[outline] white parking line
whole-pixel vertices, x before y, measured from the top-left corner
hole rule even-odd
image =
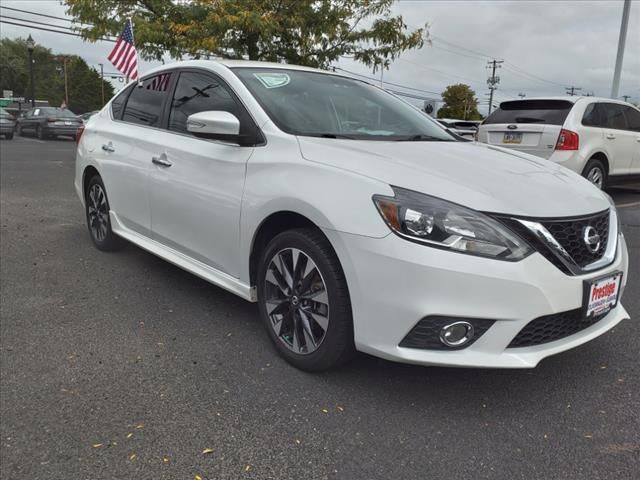
[[[23,141],[27,141],[41,143],[46,143],[45,141],[37,139],[24,137],[15,137],[17,141],[18,140]]]
[[[638,206],[640,206],[640,201],[636,202],[634,202],[623,204],[619,204],[615,206],[619,209],[622,208],[628,208]]]

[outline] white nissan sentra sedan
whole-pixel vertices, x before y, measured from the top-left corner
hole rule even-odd
[[[484,144],[458,141],[423,113],[379,88],[362,81],[314,69],[278,64],[231,61],[187,61],[157,68],[119,93],[78,132],[75,187],[84,205],[91,239],[99,250],[115,250],[125,239],[247,300],[258,303],[260,317],[277,351],[292,364],[304,370],[322,370],[341,364],[356,350],[387,359],[418,364],[475,367],[535,367],[542,358],[578,346],[604,333],[629,316],[620,302],[627,279],[628,255],[612,199],[576,173],[537,157]]]

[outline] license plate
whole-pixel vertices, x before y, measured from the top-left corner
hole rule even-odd
[[[64,124],[68,126],[72,125],[72,122],[68,121],[65,121]]]
[[[620,272],[595,280],[585,282],[586,286],[585,291],[586,296],[585,307],[586,310],[585,315],[587,317],[603,315],[616,306],[618,299],[622,277],[622,272]]]
[[[522,133],[504,133],[503,139],[503,143],[506,144],[521,144],[522,140]]]

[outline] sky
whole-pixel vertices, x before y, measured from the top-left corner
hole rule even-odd
[[[566,94],[565,87],[573,86],[583,88],[579,93],[606,97],[610,94],[624,0],[596,0],[592,1],[570,0],[531,1],[525,0],[478,1],[460,0],[397,0],[392,9],[394,14],[401,14],[410,29],[428,24],[432,42],[421,49],[404,52],[382,76],[386,87],[424,97],[437,99],[446,86],[455,83],[467,83],[474,89],[480,102],[480,111],[485,113],[488,105],[487,62],[492,59],[505,60],[498,72],[500,79],[494,102],[516,98],[522,93],[528,97]],[[114,44],[105,42],[88,43],[79,38],[0,23],[0,36],[10,38],[31,36],[38,42],[58,53],[76,54],[82,56],[88,64],[97,68],[99,63],[105,64],[105,72],[115,71],[106,58]],[[640,0],[632,0],[619,95],[631,95],[631,101],[640,102]],[[2,0],[1,5],[57,16],[66,16],[64,6],[57,0]],[[373,74],[370,69],[349,59],[341,59],[335,66],[379,81],[380,73]],[[70,25],[64,22],[1,9],[1,14],[55,24]],[[142,74],[159,62],[141,62]],[[409,86],[412,90],[389,84]],[[117,89],[124,84],[114,81]],[[419,105],[423,100],[411,99]]]

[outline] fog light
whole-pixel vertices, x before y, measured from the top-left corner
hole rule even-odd
[[[449,347],[458,347],[463,345],[470,341],[473,338],[474,332],[473,326],[468,322],[462,321],[443,326],[440,332],[440,341],[445,345]]]

